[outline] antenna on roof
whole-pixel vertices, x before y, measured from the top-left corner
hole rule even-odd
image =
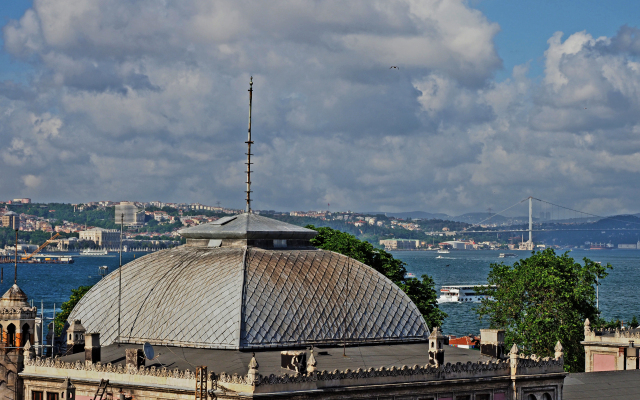
[[[248,147],[247,158],[247,172],[247,178],[246,185],[247,183],[246,198],[246,213],[251,213],[251,202],[250,195],[251,191],[250,189],[251,181],[250,177],[251,171],[251,146],[253,143],[251,135],[251,120],[252,98],[252,84],[253,86],[252,75],[250,79],[249,98],[249,111],[248,134],[248,140],[244,143],[247,143]]]
[[[15,231],[15,257],[14,255],[15,261],[14,280],[14,284],[18,285],[17,284],[17,265],[18,245],[18,236],[19,228],[16,228]]]

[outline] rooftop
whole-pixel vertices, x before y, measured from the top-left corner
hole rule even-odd
[[[237,349],[287,347],[341,343],[343,339],[355,343],[426,341],[430,331],[417,307],[402,290],[374,269],[343,255],[313,248],[268,250],[256,247],[198,247],[185,245],[147,255],[122,266],[122,319],[121,342],[126,343],[171,345],[200,348]],[[88,332],[98,332],[103,345],[114,343],[118,334],[118,289],[119,275],[117,269],[96,284],[77,304],[68,320],[80,320]]]
[[[316,231],[262,216],[254,214],[245,213],[240,215],[225,217],[210,223],[198,225],[193,227],[183,229],[178,232],[185,238],[194,239],[286,239],[309,240],[317,235]]]
[[[583,373],[573,373],[568,375],[564,380],[563,400],[613,399],[640,399],[640,370],[628,370],[624,371],[595,372]]]
[[[367,346],[346,347],[347,356],[343,357],[343,347],[313,348],[318,369],[327,371],[352,369],[352,370],[395,366],[399,368],[405,366],[424,365],[428,363],[428,343],[414,343],[410,344],[383,344]],[[211,349],[197,349],[168,346],[154,346],[156,357],[153,361],[146,360],[145,366],[160,368],[164,366],[170,369],[178,368],[182,370],[188,369],[194,371],[196,366],[206,365],[210,371],[218,373],[225,372],[229,374],[237,373],[243,375],[247,373],[249,363],[252,357],[252,352]],[[289,371],[280,367],[280,349],[255,352],[261,375],[280,375]],[[482,356],[479,350],[445,347],[445,363],[462,363],[492,360],[488,357]],[[125,348],[142,348],[142,346],[128,344],[123,346],[111,345],[101,348],[101,363],[125,364]],[[84,351],[60,358],[66,362],[84,361]]]

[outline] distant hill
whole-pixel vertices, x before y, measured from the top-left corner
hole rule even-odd
[[[464,222],[471,224],[476,224],[482,221],[487,220],[485,223],[490,224],[494,223],[497,224],[502,224],[510,222],[515,223],[520,223],[528,220],[528,216],[512,217],[505,217],[501,215],[493,213],[483,212],[477,212],[473,213],[467,213],[449,218],[451,221]],[[491,219],[487,218],[491,217]]]
[[[432,219],[451,220],[451,217],[446,214],[442,213],[432,213],[421,211],[412,211],[410,212],[387,212],[383,213],[388,217],[391,217],[407,219],[407,218],[418,219]]]

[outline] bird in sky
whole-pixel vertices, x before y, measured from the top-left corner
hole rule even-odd
[[[395,66],[392,66],[388,69],[398,69],[399,71],[399,67]]]

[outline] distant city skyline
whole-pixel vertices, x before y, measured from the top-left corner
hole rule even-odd
[[[291,210],[346,210],[392,212],[425,211],[450,215],[503,209],[530,195],[597,215],[636,213],[640,172],[640,34],[635,17],[640,11],[639,2],[551,1],[516,3],[502,0],[261,2],[221,0],[154,3],[38,0],[3,4],[0,61],[0,183],[5,199],[18,198],[70,203],[118,197],[148,201],[160,198],[183,203],[221,204],[243,210],[249,76],[254,76],[253,110],[252,207],[256,209]]]

